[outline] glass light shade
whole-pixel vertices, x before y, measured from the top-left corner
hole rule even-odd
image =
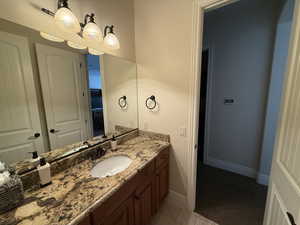
[[[45,39],[55,42],[64,42],[64,39],[59,38],[57,37],[44,32],[40,32],[40,35]]]
[[[102,41],[103,37],[102,33],[98,26],[94,23],[92,22],[87,23],[84,27],[83,32],[83,34],[82,32],[84,38],[88,40],[98,41]]]
[[[83,45],[70,41],[67,41],[67,45],[70,47],[74,48],[75,49],[82,49],[80,50],[85,49],[87,48],[87,47]]]
[[[118,49],[120,48],[120,44],[118,38],[114,35],[116,34],[110,33],[109,33],[105,36],[104,41],[105,45],[112,49]]]
[[[88,48],[88,52],[93,55],[102,55],[105,53],[92,48]]]
[[[80,32],[81,28],[78,20],[74,14],[67,8],[61,7],[63,8],[58,9],[58,10],[55,14],[54,18],[56,23],[61,29],[66,31],[69,32],[76,33]]]

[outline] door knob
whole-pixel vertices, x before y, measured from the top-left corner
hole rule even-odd
[[[53,134],[57,132],[59,132],[59,130],[51,129],[49,130],[51,134],[52,132]]]
[[[31,136],[27,139],[32,140],[40,137],[40,133],[34,133],[33,136]]]
[[[290,224],[293,225],[297,225],[295,222],[295,220],[293,216],[290,212],[287,212],[287,215],[290,221]]]

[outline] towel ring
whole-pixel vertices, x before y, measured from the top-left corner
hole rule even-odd
[[[123,109],[127,106],[127,97],[125,96],[123,96],[119,98],[118,102],[119,106]]]
[[[146,100],[145,104],[147,108],[151,110],[155,108],[156,108],[157,104],[156,100],[154,95],[151,96],[146,99]],[[154,102],[154,105],[152,106],[153,107],[149,106],[149,103],[150,101]]]

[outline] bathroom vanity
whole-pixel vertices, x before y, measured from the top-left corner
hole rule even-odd
[[[107,54],[91,52],[90,47],[80,48],[68,41],[54,42],[45,39],[45,33],[6,20],[0,19],[0,61],[3,66],[0,70],[1,77],[6,83],[1,89],[1,96],[7,96],[7,101],[0,101],[0,107],[3,111],[0,117],[1,130],[0,143],[0,159],[6,166],[1,174],[9,172],[6,181],[1,183],[3,190],[0,194],[1,208],[0,225],[146,225],[157,211],[168,193],[169,183],[169,151],[170,141],[168,135],[139,131],[137,66],[134,61]],[[145,99],[147,112],[154,114],[156,105],[155,95]],[[17,177],[19,190],[11,186],[12,176]],[[12,205],[15,196],[21,196]],[[47,166],[41,170],[41,165]],[[41,188],[41,184],[48,185]]]
[[[81,225],[87,225],[91,224],[96,225],[145,225],[149,223],[151,218],[159,208],[162,202],[167,195],[168,191],[168,176],[169,172],[168,167],[168,160],[169,156],[168,147],[159,153],[154,159],[147,163],[145,167],[141,169],[126,183],[102,205],[94,209],[89,216],[88,216],[82,220]]]
[[[18,224],[27,225],[51,225],[73,225],[77,224],[84,225],[146,225],[151,221],[151,217],[156,213],[165,197],[167,196],[169,183],[169,149],[170,145],[168,136],[159,135],[143,132],[133,132],[133,134],[125,135],[124,140],[119,139],[120,144],[115,152],[108,150],[105,155],[95,160],[88,159],[64,169],[53,176],[52,184],[43,188],[39,188],[26,191],[24,203],[19,207],[7,213],[0,216],[0,225],[7,225]],[[95,165],[104,160],[116,156],[128,156],[132,161],[128,168],[117,174],[103,178],[96,178],[91,176],[91,170]],[[79,157],[74,155],[64,159],[58,164],[68,164],[67,160],[74,161],[74,157]],[[80,151],[79,155],[84,153]]]

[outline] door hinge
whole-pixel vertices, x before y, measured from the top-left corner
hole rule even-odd
[[[83,91],[83,96],[85,96],[84,92]]]
[[[82,68],[82,63],[80,63],[80,68]]]

